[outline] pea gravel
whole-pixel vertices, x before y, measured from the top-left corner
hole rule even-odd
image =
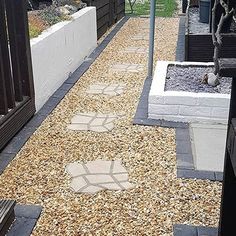
[[[141,47],[147,47],[147,41],[132,41],[131,38],[140,31],[143,26],[148,24],[148,19],[140,18],[131,18],[115,37],[105,50],[51,114],[47,118],[30,139],[0,177],[0,198],[15,198],[19,203],[38,204],[43,205],[43,212],[32,235],[36,236],[59,235],[65,236],[114,235],[155,235],[168,236],[172,235],[172,225],[178,223],[184,223],[198,225],[216,226],[218,221],[221,187],[221,183],[199,180],[176,179],[175,129],[139,126],[132,125],[132,121],[146,75],[146,71],[130,74],[108,72],[110,65],[118,63],[138,63],[147,65],[147,57],[140,54],[125,54],[120,52],[128,46]],[[135,184],[135,188],[125,191],[102,191],[93,196],[84,194],[75,194],[69,189],[70,177],[65,171],[65,167],[69,163],[77,161],[91,161],[99,158],[106,160],[116,160],[121,159],[123,164],[128,170],[131,182]],[[69,131],[66,127],[70,120],[78,112],[92,112],[126,114],[125,118],[117,121],[116,126],[111,132],[103,133]],[[155,45],[155,60],[174,60],[179,20],[178,18],[157,18],[158,29],[156,33],[157,41]],[[103,95],[87,95],[86,91],[90,84],[97,83],[122,83],[126,84],[126,90],[121,96],[111,97]]]

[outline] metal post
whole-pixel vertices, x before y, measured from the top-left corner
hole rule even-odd
[[[154,44],[155,26],[155,16],[156,0],[151,0],[150,13],[150,24],[149,41],[149,50],[148,67],[148,77],[152,77],[153,71],[153,60],[154,48]]]

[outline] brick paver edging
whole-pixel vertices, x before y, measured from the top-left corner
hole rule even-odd
[[[14,209],[15,213],[15,220],[12,225],[6,236],[30,236],[36,224],[38,219],[40,216],[42,209],[42,207],[37,205],[21,205],[17,204]]]
[[[186,225],[177,224],[173,226],[173,236],[216,236],[218,235],[218,231],[217,228],[209,227],[198,226]]]
[[[0,175],[8,165],[14,158],[26,142],[46,118],[55,108],[64,97],[84,73],[88,70],[91,65],[102,52],[117,33],[121,28],[128,20],[131,17],[125,17],[121,20],[120,20],[114,28],[105,38],[101,43],[77,69],[69,77],[62,85],[49,99],[45,104],[39,111],[25,126],[8,144],[0,153]]]
[[[202,179],[206,179],[214,181],[222,181],[223,177],[223,172],[206,171],[202,171],[194,169],[192,150],[191,146],[191,142],[189,132],[189,124],[187,123],[175,122],[162,120],[148,119],[148,97],[152,81],[152,78],[147,77],[144,83],[143,89],[140,98],[139,103],[137,107],[136,113],[133,120],[133,124],[140,125],[155,126],[172,128],[176,128],[176,147],[177,169],[177,178]]]
[[[175,60],[180,62],[185,61],[185,29],[186,31],[185,26],[186,18],[187,17],[184,16],[180,17],[179,26],[179,28],[178,37],[176,51],[176,56]]]

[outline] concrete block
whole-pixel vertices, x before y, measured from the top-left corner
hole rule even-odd
[[[177,115],[179,112],[179,106],[173,105],[159,105],[149,104],[148,111],[150,113],[160,115]]]
[[[151,104],[164,104],[164,96],[160,96],[156,95],[157,96],[151,95],[150,95],[148,99],[150,105]]]
[[[195,96],[191,96],[191,94],[190,93],[182,92],[177,92],[173,91],[169,92],[167,91],[164,96],[164,103],[166,104],[175,105],[173,104],[180,105],[186,105],[193,106],[197,105],[198,101],[198,98]]]
[[[214,107],[212,108],[212,112],[211,116],[213,117],[220,118],[228,119],[229,109],[229,108]]]
[[[179,115],[186,116],[192,116],[197,117],[195,116],[202,117],[210,117],[211,115],[212,108],[208,107],[192,106],[193,107],[189,106],[180,106],[179,113]]]
[[[230,97],[229,95],[223,94],[214,94],[200,93],[196,96],[198,96],[198,105],[200,106],[217,107],[221,107],[225,108],[229,107]]]

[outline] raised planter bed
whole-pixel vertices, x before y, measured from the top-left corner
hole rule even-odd
[[[39,110],[53,93],[57,90],[68,77],[72,73],[79,67],[87,56],[96,48],[97,44],[96,10],[95,7],[87,7],[72,15],[72,20],[58,23],[45,31],[38,37],[31,40],[31,48],[33,69],[35,93],[36,110]]]
[[[158,61],[156,69],[153,79],[149,95],[148,108],[148,118],[155,119],[162,119],[170,121],[183,122],[200,122],[218,124],[226,124],[228,115],[230,95],[229,94],[212,92],[181,91],[181,89],[166,90],[166,80],[168,68],[170,65],[174,65],[186,67],[199,67],[206,68],[213,67],[213,63],[185,62],[178,62]],[[179,83],[179,87],[181,87],[181,83]]]
[[[201,23],[198,22],[199,16],[199,8],[197,7],[190,6],[187,10],[186,24],[185,41],[185,60],[188,61],[205,62],[209,62],[213,61],[213,53],[214,49],[212,41],[212,36],[210,30],[209,24]],[[234,33],[229,33],[227,34],[223,34],[223,46],[222,51],[220,56],[226,58],[230,58],[235,57],[236,53],[236,37]]]

